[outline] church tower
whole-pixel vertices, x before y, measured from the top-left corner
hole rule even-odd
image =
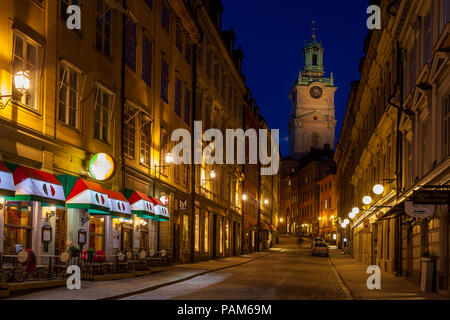
[[[324,59],[324,49],[321,43],[317,42],[316,37],[315,28],[313,28],[312,40],[305,44],[303,51],[304,60],[303,67],[290,92],[290,99],[292,102],[292,107],[289,125],[290,139],[290,155],[295,158],[299,158],[311,151],[311,148],[323,148],[326,143],[334,150],[335,136],[335,127],[336,123],[335,116],[334,96],[337,89],[334,85],[333,73],[331,73],[329,78],[325,78]]]

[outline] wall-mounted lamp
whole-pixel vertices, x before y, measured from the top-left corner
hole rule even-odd
[[[28,73],[24,71],[20,71],[15,74],[13,78],[14,80],[14,86],[17,91],[21,93],[22,96],[27,92],[30,86],[30,77]],[[11,95],[0,95],[0,109],[2,109],[6,107],[13,97],[12,93]],[[3,104],[2,98],[9,98],[7,102]]]
[[[0,198],[0,210],[3,210],[4,208],[5,198],[1,197]]]

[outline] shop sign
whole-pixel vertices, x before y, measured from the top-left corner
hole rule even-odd
[[[186,211],[187,209],[188,204],[187,199],[183,200],[179,200],[179,210],[182,211]]]
[[[424,218],[429,217],[433,215],[435,211],[435,205],[433,204],[416,204],[415,205],[413,201],[406,201],[405,204],[405,212],[410,216],[414,218]]]
[[[89,167],[88,165],[89,172],[92,178],[96,180],[102,181],[107,180],[113,176],[115,169],[115,164],[113,158],[109,155],[105,153],[97,153],[92,156],[89,161]]]
[[[164,206],[168,206],[167,205],[169,201],[167,196],[163,196],[159,199]]]
[[[412,201],[415,204],[449,204],[449,201],[450,195],[449,191],[435,190],[417,190],[413,192]]]

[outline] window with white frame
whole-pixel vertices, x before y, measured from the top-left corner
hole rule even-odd
[[[94,117],[94,138],[107,143],[109,142],[109,134],[110,114],[112,109],[112,105],[113,95],[102,87],[97,85],[95,89],[95,94]]]
[[[147,116],[143,114],[141,116],[141,121],[140,130],[141,134],[140,145],[140,163],[146,165],[146,166],[150,166],[151,143],[151,131],[152,123],[151,119]]]
[[[76,70],[67,64],[61,61],[59,71],[59,84],[58,107],[58,120],[74,128],[78,128],[79,93],[79,87],[80,73]]]
[[[38,101],[39,83],[42,48],[37,44],[18,32],[14,32],[14,53],[12,71],[13,75],[19,72],[26,72],[30,78],[30,83],[29,88],[23,96],[13,86],[13,95],[16,101],[35,110],[38,110]]]

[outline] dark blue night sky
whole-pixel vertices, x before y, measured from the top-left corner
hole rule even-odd
[[[278,1],[268,0],[224,0],[223,29],[233,26],[236,33],[237,41],[236,45],[242,45],[244,52],[244,72],[247,84],[263,115],[271,128],[280,129],[280,144],[282,155],[289,155],[289,143],[285,140],[288,136],[288,124],[290,113],[289,91],[302,66],[302,51],[305,41],[311,38],[312,20],[316,21],[318,41],[322,41],[325,49],[324,62],[327,78],[332,71],[338,88],[335,103],[337,120],[336,137],[338,138],[345,112],[351,82],[360,79],[359,62],[362,55],[364,38],[367,33],[366,25],[368,1],[362,0],[339,1],[333,0],[308,1],[304,0],[282,0]]]

